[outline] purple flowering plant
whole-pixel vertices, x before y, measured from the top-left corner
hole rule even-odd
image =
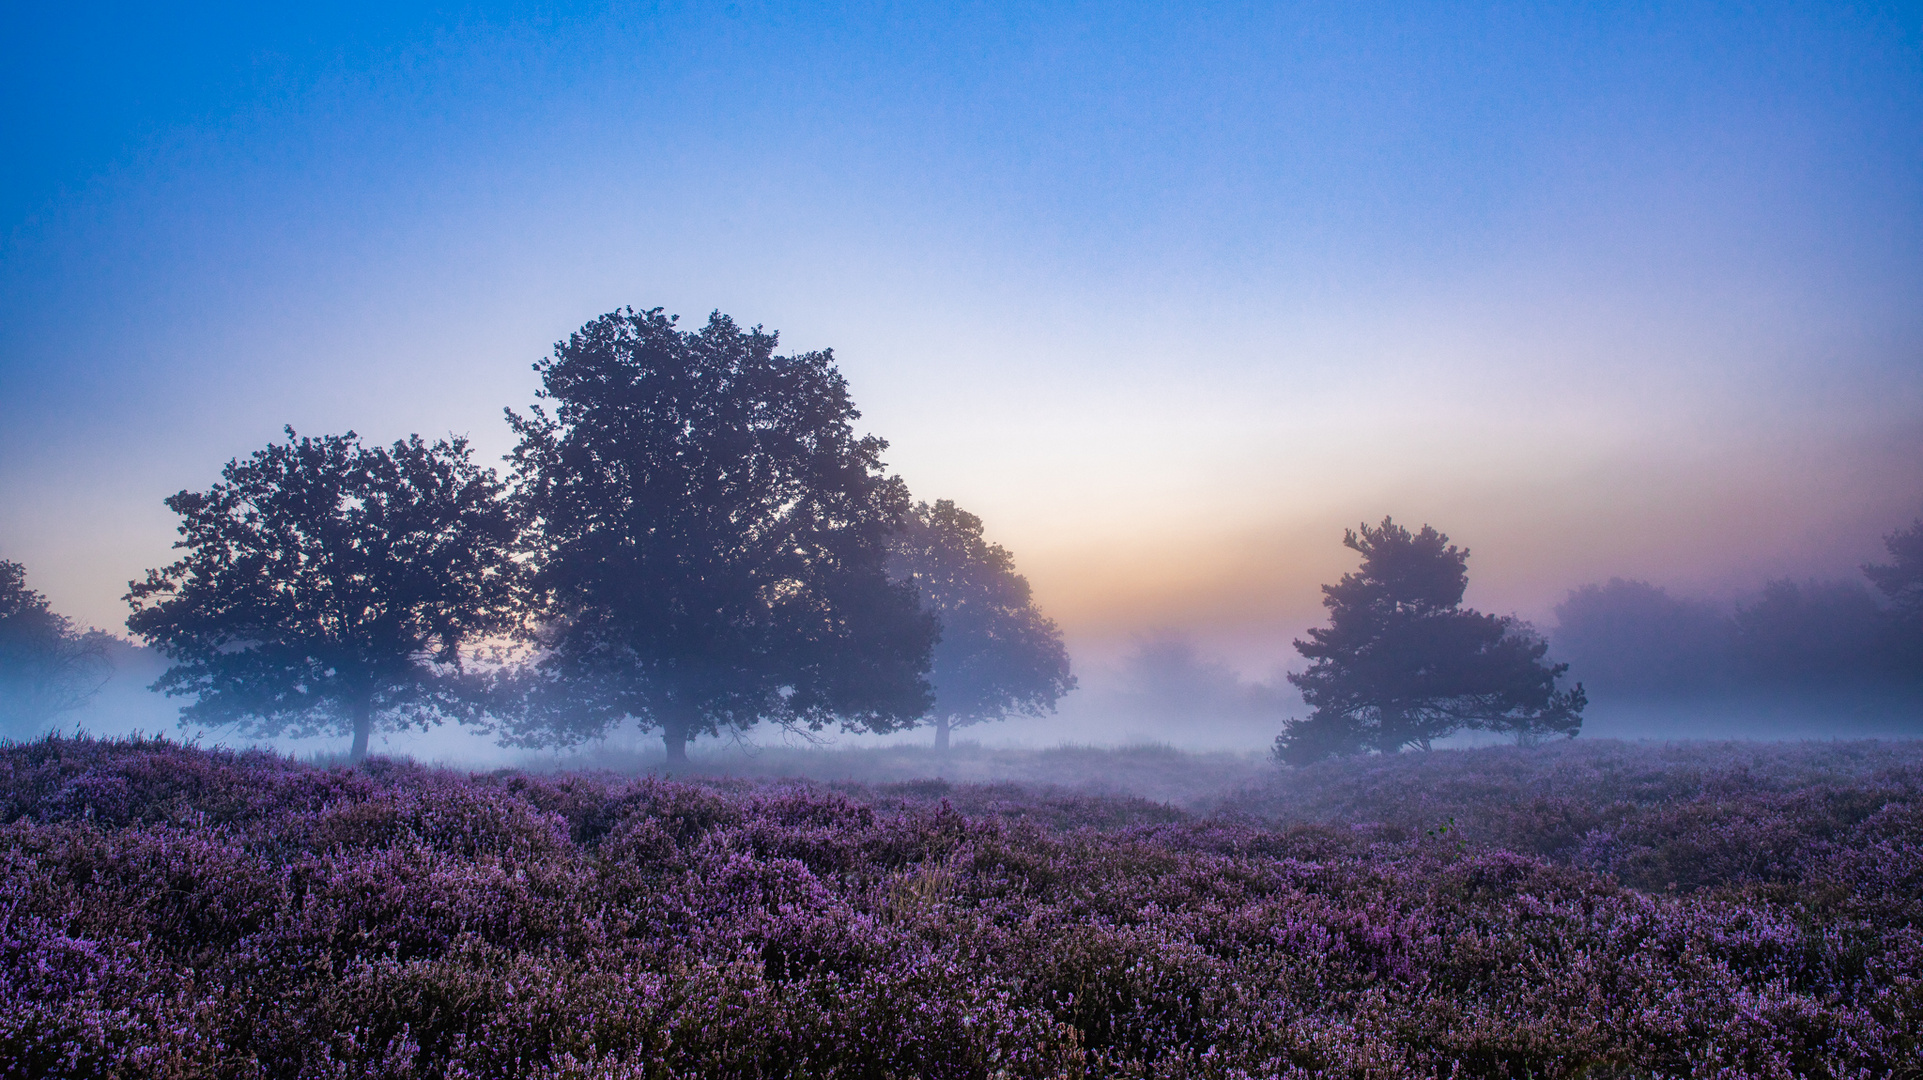
[[[1600,743],[1395,755],[1281,771],[1197,814],[1154,803],[1003,786],[842,785],[505,772],[470,776],[376,759],[354,768],[308,766],[264,752],[203,751],[164,740],[53,739],[0,747],[0,1071],[9,1076],[98,1077],[1386,1077],[1923,1077],[1923,750],[1903,743],[1655,747]]]

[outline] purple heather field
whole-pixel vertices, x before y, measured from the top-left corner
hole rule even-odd
[[[1203,806],[1023,785],[654,778],[574,772],[466,774],[377,759],[352,769],[154,741],[55,738],[0,747],[0,1050],[8,1075],[71,1077],[1491,1077],[1916,1077],[1923,1069],[1923,743],[1630,744],[1601,741],[1405,754],[1247,776]]]

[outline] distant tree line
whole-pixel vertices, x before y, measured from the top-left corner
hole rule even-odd
[[[1676,596],[1648,582],[1617,578],[1576,589],[1555,609],[1559,622],[1552,636],[1556,651],[1600,693],[1626,701],[1764,692],[1913,700],[1923,695],[1923,519],[1884,537],[1890,562],[1864,566],[1864,580],[1771,580],[1755,598],[1726,607],[1704,600]]]
[[[379,732],[457,721],[521,746],[576,746],[629,724],[660,734],[670,762],[685,761],[689,742],[776,724],[794,731],[895,731],[928,724],[943,749],[957,729],[1014,715],[1043,716],[1076,685],[1059,628],[1040,612],[1009,551],[987,539],[981,519],[946,500],[918,503],[881,460],[887,442],[855,431],[859,414],[829,351],[779,355],[776,336],[717,314],[690,332],[660,311],[624,309],[589,322],[535,365],[542,385],[527,413],[506,412],[517,441],[505,476],[476,463],[464,438],[364,445],[356,434],[287,437],[225,467],[217,484],[165,500],[180,519],[179,559],[130,584],[128,628],[173,663],[153,688],[183,698],[182,723],[270,736],[345,735],[358,761]],[[1361,566],[1322,590],[1330,621],[1294,643],[1309,667],[1286,676],[1309,708],[1276,738],[1276,757],[1297,764],[1333,755],[1423,749],[1466,729],[1531,742],[1580,732],[1587,686],[1627,697],[1714,692],[1743,687],[1923,693],[1923,520],[1885,538],[1891,561],[1864,567],[1868,582],[1776,582],[1732,612],[1621,578],[1575,590],[1557,609],[1556,649],[1528,623],[1463,607],[1469,552],[1427,524],[1414,532],[1387,519],[1344,534]],[[0,562],[0,720],[13,734],[85,704],[107,674],[105,635],[79,632],[29,588],[20,564]],[[1177,637],[1145,639],[1129,662],[1134,704],[1167,716],[1258,714],[1281,706],[1274,684],[1248,684]]]
[[[181,519],[180,559],[131,584],[129,628],[174,661],[155,689],[188,698],[182,723],[233,726],[259,736],[345,734],[358,760],[377,731],[456,721],[487,729],[510,745],[565,746],[596,738],[627,722],[661,734],[670,761],[684,761],[689,740],[775,723],[797,730],[891,731],[930,722],[944,746],[951,729],[1016,713],[1043,714],[1075,685],[1057,626],[1040,614],[1008,551],[985,540],[980,520],[947,501],[916,505],[901,479],[884,472],[884,440],[854,432],[858,413],[828,351],[779,356],[776,336],[716,314],[699,331],[682,331],[662,312],[623,310],[593,320],[536,365],[543,384],[533,409],[507,417],[518,440],[505,478],[476,464],[464,439],[365,446],[356,435],[288,438],[226,466],[220,483],[166,500]]]
[[[29,735],[57,717],[80,707],[90,700],[110,673],[106,636],[96,631],[80,631],[69,619],[54,612],[43,595],[28,587],[25,566],[15,561],[0,561],[0,735]]]

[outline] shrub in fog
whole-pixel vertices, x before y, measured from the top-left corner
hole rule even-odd
[[[1236,713],[1252,703],[1251,689],[1231,665],[1204,655],[1190,638],[1174,631],[1159,631],[1140,636],[1121,660],[1119,686],[1121,697],[1137,712],[1162,721],[1192,722],[1199,718]]]
[[[1556,684],[1568,665],[1546,663],[1547,643],[1526,624],[1461,607],[1469,554],[1428,525],[1413,533],[1386,517],[1379,527],[1345,531],[1344,545],[1364,556],[1360,569],[1323,588],[1331,625],[1312,629],[1294,645],[1311,663],[1307,670],[1288,676],[1312,711],[1308,718],[1289,722],[1275,744],[1277,758],[1299,764],[1334,755],[1421,748],[1465,728],[1496,731],[1529,741],[1552,735],[1573,736],[1579,731],[1586,698],[1581,683],[1564,692]]]
[[[45,597],[27,586],[25,568],[18,562],[0,560],[0,735],[19,737],[37,734],[51,719],[86,705],[111,672],[105,634],[77,631],[69,619],[53,611]]]
[[[539,621],[537,660],[517,685],[520,707],[505,729],[508,740],[527,745],[569,745],[600,736],[629,719],[662,734],[670,761],[684,762],[690,738],[747,729],[764,720],[817,730],[831,722],[874,732],[912,726],[932,705],[926,680],[935,619],[921,611],[912,588],[887,578],[888,541],[909,515],[909,495],[901,479],[883,473],[884,440],[853,433],[858,414],[828,351],[778,356],[776,336],[714,314],[701,330],[683,333],[657,309],[610,313],[581,328],[538,365],[543,405],[509,419],[520,441],[512,456],[516,501],[528,521]]]
[[[385,448],[363,446],[355,435],[299,438],[289,427],[286,440],[226,465],[220,482],[204,492],[182,491],[165,501],[181,518],[183,558],[130,584],[128,627],[174,662],[154,688],[192,699],[181,708],[182,724],[230,725],[255,735],[350,734],[352,759],[364,758],[375,728],[421,726],[474,715],[479,688],[464,668],[462,647],[508,628],[516,619],[518,571],[511,557],[515,527],[495,472],[475,466],[465,440],[427,442],[416,435]]]
[[[935,728],[935,747],[947,750],[952,730],[1013,715],[1041,716],[1053,711],[1057,701],[1077,685],[1059,628],[1035,607],[1028,581],[1015,571],[1011,553],[985,539],[981,519],[957,507],[951,499],[913,506],[891,542],[890,573],[914,586],[925,611],[936,618],[938,638],[933,648],[929,673],[935,701],[927,717]]]

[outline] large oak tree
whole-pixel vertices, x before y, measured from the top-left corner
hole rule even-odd
[[[661,311],[627,309],[591,321],[538,364],[543,405],[509,419],[520,440],[513,457],[517,498],[527,518],[541,608],[538,659],[525,685],[524,711],[509,741],[556,746],[596,737],[628,719],[662,734],[670,761],[683,761],[690,738],[749,728],[764,720],[816,730],[835,720],[849,728],[884,731],[915,724],[932,702],[925,678],[935,621],[919,609],[912,587],[889,580],[885,566],[889,538],[906,518],[910,498],[901,480],[883,473],[883,440],[853,432],[858,413],[828,351],[778,356],[776,336],[716,314],[698,331],[683,332]]]
[[[495,472],[475,466],[465,440],[427,442],[417,435],[386,448],[362,446],[356,436],[297,437],[290,427],[287,439],[225,466],[221,481],[205,492],[181,491],[165,501],[180,517],[182,559],[131,584],[129,629],[150,641],[175,663],[154,688],[193,699],[181,709],[182,724],[234,725],[257,735],[351,734],[353,760],[363,759],[377,727],[425,726],[474,714],[476,688],[464,669],[462,647],[510,628],[517,611],[514,520]]]

